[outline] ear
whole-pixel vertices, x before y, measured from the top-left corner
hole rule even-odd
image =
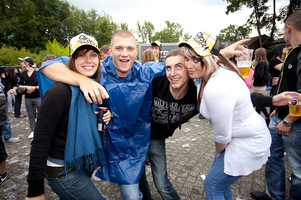
[[[293,26],[291,25],[286,25],[287,31],[289,33],[291,33],[293,29]]]

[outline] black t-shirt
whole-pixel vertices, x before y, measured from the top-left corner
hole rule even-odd
[[[279,72],[276,68],[275,70],[275,66],[281,63],[282,63],[282,61],[276,58],[272,58],[269,63],[269,71],[271,76],[274,77],[279,77],[280,73],[280,70]]]
[[[182,99],[176,100],[171,95],[169,88],[169,80],[165,76],[156,78],[153,82],[153,98],[151,110],[151,139],[163,139],[173,135],[175,129],[181,126],[181,124],[187,121],[191,118],[198,113],[197,108],[197,100],[196,96],[197,90],[192,80],[189,80],[189,85],[187,93]]]
[[[36,73],[38,73],[34,70],[32,74],[30,75],[32,76],[28,76],[27,71],[22,72],[20,76],[19,86],[20,85],[25,85],[34,86],[38,86],[38,85],[36,77]],[[39,92],[39,90],[37,89],[32,93],[31,94],[25,93],[25,97],[28,98],[36,98],[40,97]]]

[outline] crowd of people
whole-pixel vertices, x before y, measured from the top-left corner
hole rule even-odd
[[[286,44],[275,47],[273,61],[267,61],[266,48],[255,49],[251,72],[253,81],[251,94],[237,67],[231,60],[234,56],[240,56],[247,47],[242,45],[249,40],[242,40],[223,48],[217,36],[209,32],[202,30],[188,40],[179,43],[179,48],[171,50],[167,55],[164,62],[160,62],[161,43],[157,40],[151,44],[152,48],[144,52],[142,65],[135,60],[138,53],[136,39],[130,31],[124,30],[117,31],[111,38],[111,44],[99,48],[98,43],[92,36],[82,33],[73,37],[70,41],[70,56],[44,58],[38,71],[30,57],[20,58],[22,68],[25,70],[9,87],[0,85],[0,130],[7,142],[11,137],[6,137],[4,133],[5,124],[10,122],[6,113],[13,110],[11,104],[14,96],[16,106],[17,92],[11,88],[16,87],[20,95],[25,94],[25,102],[31,133],[29,138],[33,138],[29,166],[27,199],[44,199],[44,179],[47,179],[53,191],[62,199],[106,199],[91,181],[92,174],[95,179],[119,184],[121,198],[125,200],[136,199],[152,199],[145,173],[145,161],[148,157],[155,185],[162,199],[181,199],[168,177],[165,140],[173,135],[175,130],[198,113],[211,122],[216,152],[204,183],[206,199],[233,199],[231,185],[241,178],[265,166],[265,178],[268,187],[267,191],[250,191],[254,199],[285,199],[285,183],[284,152],[286,153],[292,173],[291,177],[290,200],[301,199],[301,139],[299,135],[301,115],[297,117],[289,114],[288,104],[291,94],[301,98],[300,70],[301,62],[301,11],[297,11],[288,17],[285,23],[283,36]],[[6,169],[7,155],[4,144],[1,138],[0,143],[0,185],[10,177]],[[270,96],[263,95],[268,81],[269,67],[274,87]],[[105,130],[98,130],[97,123],[102,120],[106,125]],[[265,106],[273,106],[274,111],[269,115]],[[25,117],[19,112],[15,108],[15,117]],[[107,112],[100,115],[100,107],[105,107]],[[14,70],[4,74],[16,77]],[[264,111],[264,118],[259,114]],[[290,51],[285,50],[289,45]]]

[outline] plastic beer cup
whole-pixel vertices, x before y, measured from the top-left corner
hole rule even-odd
[[[289,107],[289,115],[294,116],[301,116],[301,101],[300,97],[296,96],[291,96],[291,98],[290,98],[288,103]]]

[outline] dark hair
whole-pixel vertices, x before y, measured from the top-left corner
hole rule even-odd
[[[75,66],[75,59],[79,57],[79,53],[81,52],[85,53],[90,50],[92,50],[97,53],[99,61],[99,65],[96,72],[95,73],[91,78],[93,78],[98,82],[101,77],[101,69],[100,54],[96,51],[94,47],[87,45],[85,46],[83,46],[77,49],[69,59],[68,64],[68,68],[73,71],[78,72],[78,71]]]
[[[296,11],[289,16],[285,22],[285,25],[290,25],[296,29],[297,31],[301,31],[301,10],[298,10]]]
[[[272,52],[272,57],[275,58],[279,56],[280,57],[281,57],[283,49],[287,46],[286,45],[284,42],[283,44],[279,44],[273,47]]]

